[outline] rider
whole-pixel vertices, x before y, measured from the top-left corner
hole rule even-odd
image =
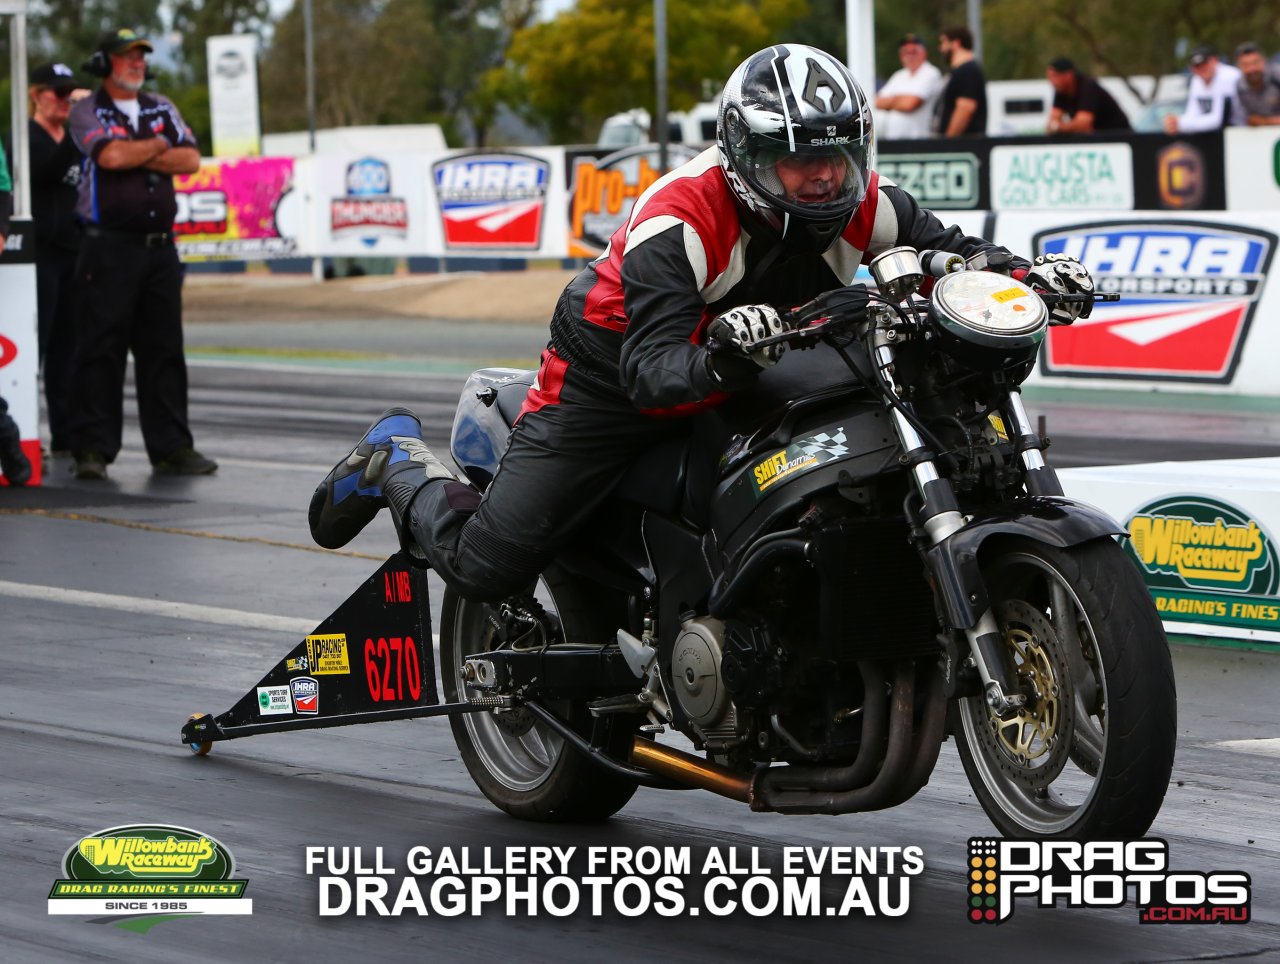
[[[491,601],[525,590],[599,506],[636,458],[688,415],[751,386],[761,371],[777,362],[784,345],[755,350],[758,340],[784,331],[778,312],[853,281],[858,265],[897,244],[969,254],[1004,250],[943,224],[902,189],[875,174],[871,105],[845,66],[819,49],[780,43],[751,55],[733,72],[722,94],[715,145],[649,187],[601,255],[569,283],[552,314],[549,342],[497,473],[483,496],[454,475],[424,444],[418,418],[405,409],[389,409],[316,489],[309,515],[313,538],[327,549],[344,546],[387,504],[404,547],[417,552],[464,598]],[[1038,264],[1028,281],[1045,290],[1076,291],[1091,283],[1078,261]],[[705,346],[712,335],[734,350],[712,354]],[[1068,322],[1080,312],[1074,307],[1054,309]]]

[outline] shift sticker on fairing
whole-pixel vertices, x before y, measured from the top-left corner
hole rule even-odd
[[[753,467],[752,476],[757,494],[763,494],[777,482],[849,454],[844,430],[842,426],[832,433],[822,432],[810,437],[794,440],[787,448],[775,452]]]

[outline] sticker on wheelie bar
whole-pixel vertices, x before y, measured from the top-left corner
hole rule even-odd
[[[217,722],[222,727],[291,719],[312,719],[391,708],[438,704],[424,571],[410,565],[406,557],[397,553],[360,585],[350,597],[288,653]]]

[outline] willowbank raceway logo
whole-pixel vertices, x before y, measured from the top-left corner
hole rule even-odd
[[[194,914],[247,915],[252,913],[252,900],[243,897],[248,880],[234,878],[234,861],[230,851],[213,837],[185,828],[166,825],[129,825],[110,828],[80,839],[68,850],[63,861],[63,878],[55,881],[48,899],[48,913],[62,915],[189,915]]]
[[[1274,542],[1265,528],[1245,511],[1216,499],[1191,494],[1158,499],[1139,508],[1126,523],[1131,537],[1125,549],[1141,568],[1162,620],[1194,622],[1244,629],[1280,631],[1280,569]]]
[[[1140,924],[1246,924],[1251,918],[1251,880],[1247,873],[1232,871],[1172,871],[1168,865],[1169,849],[1166,841],[1155,838],[1132,841],[1047,841],[971,838],[968,845],[967,917],[974,924],[1002,924],[1014,914],[1015,897],[1041,908],[1112,908],[1124,906],[1133,899]]]

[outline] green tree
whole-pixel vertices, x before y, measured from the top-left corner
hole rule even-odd
[[[482,131],[496,106],[491,87],[483,81],[487,70],[500,62],[512,31],[532,20],[537,0],[386,0],[381,4],[364,0],[314,0],[317,126],[435,122],[441,125],[448,140],[457,144],[468,126]],[[302,3],[297,1],[277,25],[271,47],[264,53],[262,73],[265,130],[299,130],[306,126],[305,69]]]
[[[512,75],[505,89],[524,92],[523,104],[512,104],[547,126],[554,141],[577,142],[594,138],[599,123],[612,113],[638,106],[655,109],[653,0],[580,0],[576,7],[551,20],[516,31],[507,55]],[[706,97],[708,83],[715,94],[734,66],[752,51],[776,39],[809,11],[807,3],[784,0],[701,0],[697,3],[670,3],[667,10],[669,104],[672,110],[686,109]]]

